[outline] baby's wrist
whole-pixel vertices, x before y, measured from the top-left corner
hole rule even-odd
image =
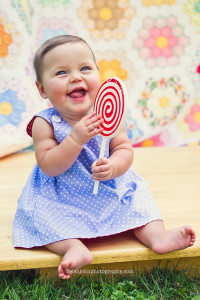
[[[116,167],[111,159],[110,160],[110,166],[111,164],[110,171],[110,179],[114,179],[114,178],[118,177],[118,174],[116,174]]]
[[[74,135],[70,134],[69,137],[73,142],[74,143],[80,147],[82,148],[84,144],[79,141]]]

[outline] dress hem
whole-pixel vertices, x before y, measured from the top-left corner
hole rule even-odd
[[[46,245],[57,242],[64,240],[73,239],[87,240],[91,239],[107,237],[117,235],[121,233],[127,232],[128,231],[133,230],[146,225],[151,222],[156,221],[163,221],[162,217],[157,219],[151,220],[144,224],[139,225],[136,227],[126,229],[118,232],[107,234],[94,236],[88,237],[75,237],[65,238],[61,238],[57,240],[50,241],[44,244],[45,243],[37,245],[28,247],[26,246],[20,246],[14,245],[14,248],[23,248],[28,249],[40,247],[44,247]]]

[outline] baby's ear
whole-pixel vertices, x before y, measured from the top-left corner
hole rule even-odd
[[[42,85],[40,82],[36,81],[35,82],[35,83],[42,98],[47,99],[48,98],[43,86]]]

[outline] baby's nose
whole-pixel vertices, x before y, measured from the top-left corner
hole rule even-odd
[[[75,81],[81,81],[82,79],[80,72],[76,71],[75,71],[71,73],[70,79],[72,82]]]

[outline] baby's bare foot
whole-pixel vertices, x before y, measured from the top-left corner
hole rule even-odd
[[[63,279],[69,279],[71,274],[72,274],[80,268],[92,262],[92,255],[88,249],[86,248],[84,244],[75,242],[68,250],[66,254],[64,255],[61,263],[59,267],[58,268],[59,277]]]
[[[185,248],[188,247],[193,246],[194,243],[196,239],[196,236],[194,230],[190,227],[192,226],[186,226],[182,227],[182,230],[180,230],[181,234],[184,240],[185,237],[185,243],[187,240],[187,244]],[[189,243],[188,241],[189,239]]]
[[[155,242],[152,248],[153,251],[158,254],[164,254],[170,252],[184,249],[193,245],[195,241],[196,238],[194,230],[189,226],[187,225],[182,227],[166,231],[165,233],[162,233],[162,237]]]

